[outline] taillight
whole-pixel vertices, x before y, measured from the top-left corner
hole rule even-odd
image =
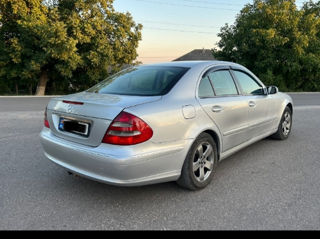
[[[125,112],[121,112],[114,120],[109,127],[102,141],[102,143],[112,144],[117,145],[133,145],[137,144],[142,143],[148,140],[153,136],[153,132],[149,125],[139,118],[129,113]]]
[[[46,128],[50,128],[49,122],[47,118],[47,109],[46,107],[44,114],[44,125]]]

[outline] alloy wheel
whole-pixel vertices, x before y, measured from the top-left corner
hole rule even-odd
[[[289,112],[286,112],[284,116],[284,119],[282,125],[282,131],[284,136],[288,136],[290,132],[291,128],[291,124],[292,124],[291,120],[291,116]]]
[[[197,181],[202,183],[208,179],[213,171],[214,161],[214,153],[213,148],[210,143],[206,142],[202,142],[197,148],[194,155],[193,162],[193,173]]]

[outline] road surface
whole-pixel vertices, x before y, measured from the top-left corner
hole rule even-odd
[[[96,229],[100,230],[137,229],[142,230],[161,229],[256,230],[320,229],[320,139],[320,94],[292,94],[296,106],[292,134],[289,140],[283,142],[266,139],[243,150],[222,162],[219,166],[213,182],[204,191],[192,192],[181,189],[174,183],[170,183],[134,188],[115,187],[81,178],[68,175],[64,169],[52,163],[44,157],[38,136],[43,124],[43,111],[50,98],[0,98],[0,230],[44,230],[76,230]]]

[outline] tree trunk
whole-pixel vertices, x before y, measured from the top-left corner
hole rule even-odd
[[[16,95],[19,95],[19,91],[18,84],[17,82],[15,83]]]
[[[39,82],[37,88],[36,92],[36,96],[44,96],[45,94],[46,87],[48,80],[48,78],[47,71],[42,71],[41,73]]]
[[[29,89],[30,95],[33,95],[32,92],[33,94],[32,90],[33,86],[34,85],[30,84]]]

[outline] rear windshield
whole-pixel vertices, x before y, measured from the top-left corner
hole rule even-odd
[[[141,66],[124,70],[110,77],[96,85],[88,90],[88,92],[104,94],[130,95],[141,96],[152,96],[163,95],[169,92],[173,87],[180,79],[190,68],[179,67],[149,66]]]

